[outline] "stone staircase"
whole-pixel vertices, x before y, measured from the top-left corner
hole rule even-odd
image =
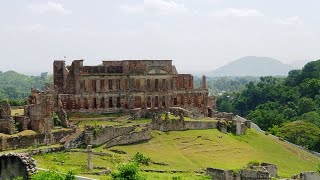
[[[76,132],[70,135],[65,137],[59,141],[62,144],[64,144],[65,149],[75,148],[79,145],[82,144],[82,137],[85,135],[83,135],[84,130],[78,129],[77,128]]]

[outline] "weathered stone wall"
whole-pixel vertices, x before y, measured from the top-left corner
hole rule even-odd
[[[121,136],[128,134],[131,132],[133,132],[137,126],[118,127],[109,126],[105,127],[97,128],[98,129],[95,135],[94,134],[93,144],[96,145],[100,145],[104,144],[109,141],[110,141],[115,138]]]
[[[1,179],[12,179],[16,178],[21,177],[25,180],[26,180],[30,179],[32,174],[37,172],[37,167],[35,161],[27,154],[22,154],[8,153],[10,154],[5,154],[0,156],[0,175]]]
[[[206,174],[212,177],[212,180],[234,180],[233,173],[233,171],[227,171],[219,169],[213,168],[207,168]]]
[[[87,126],[85,131],[82,134],[75,138],[73,144],[69,144],[68,147],[70,147],[76,145],[78,146],[83,145],[90,144],[99,146],[105,144],[107,148],[110,147],[118,145],[130,144],[148,140],[151,139],[151,132],[152,130],[150,125],[133,125],[135,126],[119,127],[110,126],[104,127],[95,127]],[[88,137],[92,135],[93,133],[93,137]],[[83,143],[81,144],[78,143]]]
[[[217,128],[217,122],[211,121],[192,121],[174,120],[162,120],[160,121],[153,121],[152,123],[152,127],[154,130],[158,130],[166,132],[167,131],[174,131],[193,130],[209,129],[213,129]]]
[[[15,133],[14,132],[14,121],[12,117],[11,116],[11,108],[8,102],[6,101],[2,101],[0,105],[0,133],[11,134]]]
[[[111,140],[106,143],[106,148],[109,148],[113,146],[124,145],[136,143],[149,140],[152,138],[151,135],[151,127],[143,127],[140,129],[134,129],[136,130],[122,136],[117,137]]]
[[[300,180],[319,180],[320,178],[320,174],[315,172],[303,172],[301,173],[300,174]]]
[[[5,137],[0,138],[0,151],[17,149],[23,148],[26,148],[34,146],[46,145],[48,143],[52,144],[59,143],[60,140],[64,137],[71,134],[73,130],[60,130],[62,131],[57,131],[52,133],[52,134],[46,136],[45,134],[39,134],[21,136]]]
[[[243,169],[238,171],[239,172],[234,172],[231,170],[225,170],[213,168],[207,168],[207,169],[206,173],[214,180],[270,180],[272,176],[273,177],[277,178],[277,166],[269,163],[261,163],[261,166],[252,166],[247,169]]]
[[[269,163],[263,163],[265,162],[261,163],[261,167],[262,167],[269,172],[270,176],[273,177],[278,177],[278,169],[276,165]]]

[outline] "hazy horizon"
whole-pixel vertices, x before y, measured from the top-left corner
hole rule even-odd
[[[0,46],[1,50],[0,71],[14,70],[18,72],[29,74],[52,73],[52,62],[57,59],[66,59],[66,63],[70,64],[73,59],[85,59],[85,64],[92,65],[100,64],[102,60],[133,59],[172,59],[179,72],[204,72],[216,69],[232,61],[245,56],[258,56],[275,58],[287,64],[291,64],[298,60],[316,60],[319,56],[319,48],[317,44],[320,39],[318,17],[316,13],[320,3],[316,0],[305,2],[297,0],[285,0],[281,1],[271,0],[265,1],[245,0],[241,1],[231,0],[201,0],[197,1],[185,0],[139,0],[135,1],[125,0],[114,1],[108,0],[98,0],[88,3],[82,0],[72,0],[68,1],[56,0],[47,1],[33,0],[14,0],[1,2],[0,11]]]

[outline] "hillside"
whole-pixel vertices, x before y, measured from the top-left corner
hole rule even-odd
[[[165,132],[153,131],[153,137],[150,141],[138,144],[113,147],[109,149],[104,149],[104,146],[94,149],[95,152],[105,152],[113,155],[109,157],[105,156],[94,156],[94,165],[101,167],[109,167],[113,170],[119,163],[128,162],[138,151],[150,157],[152,161],[164,163],[167,166],[151,164],[150,166],[142,166],[141,169],[148,170],[177,170],[188,171],[184,173],[152,173],[143,172],[149,179],[166,179],[169,177],[179,176],[183,179],[201,179],[194,171],[200,171],[208,167],[213,167],[227,169],[239,169],[245,166],[248,162],[253,161],[268,162],[277,164],[280,177],[289,177],[302,171],[307,171],[316,170],[318,164],[320,159],[309,153],[266,135],[259,133],[254,130],[249,130],[246,135],[240,136],[236,136],[229,133],[225,134],[221,133],[217,130],[190,130],[188,131],[179,131]],[[38,155],[34,157],[41,168],[55,168],[61,171],[65,171],[72,170],[79,173],[84,170],[81,168],[86,165],[86,153],[76,152],[65,152],[65,153]],[[110,150],[118,150],[123,151],[128,154],[116,154]],[[109,176],[104,176],[106,180]],[[100,176],[99,179],[105,179]]]
[[[294,67],[290,65],[284,64],[278,60],[272,58],[266,57],[262,57],[248,56],[236,60],[211,72],[207,73],[207,76],[213,77],[230,76],[286,76],[290,70],[296,69]]]
[[[51,83],[52,81],[52,76],[48,76],[45,72],[40,76],[29,76],[18,73],[14,71],[1,72],[0,70],[0,100],[3,99],[20,99],[18,100],[24,99],[30,94],[30,90],[31,88],[44,89],[45,84],[47,83]]]

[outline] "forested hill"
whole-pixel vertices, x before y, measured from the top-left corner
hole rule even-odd
[[[259,82],[255,84],[251,83],[247,84],[243,91],[236,93],[226,93],[218,98],[217,104],[219,111],[233,112],[242,116],[246,117],[259,125],[262,129],[266,130],[275,135],[280,136],[294,143],[305,146],[313,150],[320,151],[320,60],[307,63],[301,70],[293,70],[289,72],[288,77],[284,78],[266,77],[261,77]]]
[[[243,90],[249,82],[251,82],[256,83],[260,81],[260,77],[246,76],[244,77],[207,77],[207,87],[210,95],[212,95],[216,96],[223,93],[234,92],[238,92]],[[201,88],[202,84],[202,78],[200,77],[196,77],[195,75],[194,82],[196,88]]]
[[[47,73],[42,73],[41,76],[29,76],[18,73],[14,71],[1,72],[0,70],[0,100],[6,99],[15,100],[24,100],[30,93],[31,88],[44,89],[46,83],[52,83],[52,77],[51,75],[47,75]]]
[[[215,70],[206,74],[210,77],[232,76],[259,76],[257,77],[264,76],[285,76],[291,70],[295,69],[296,68],[290,65],[286,64],[285,64],[278,60],[272,58],[266,57],[246,56],[248,57],[243,57],[232,62]]]

